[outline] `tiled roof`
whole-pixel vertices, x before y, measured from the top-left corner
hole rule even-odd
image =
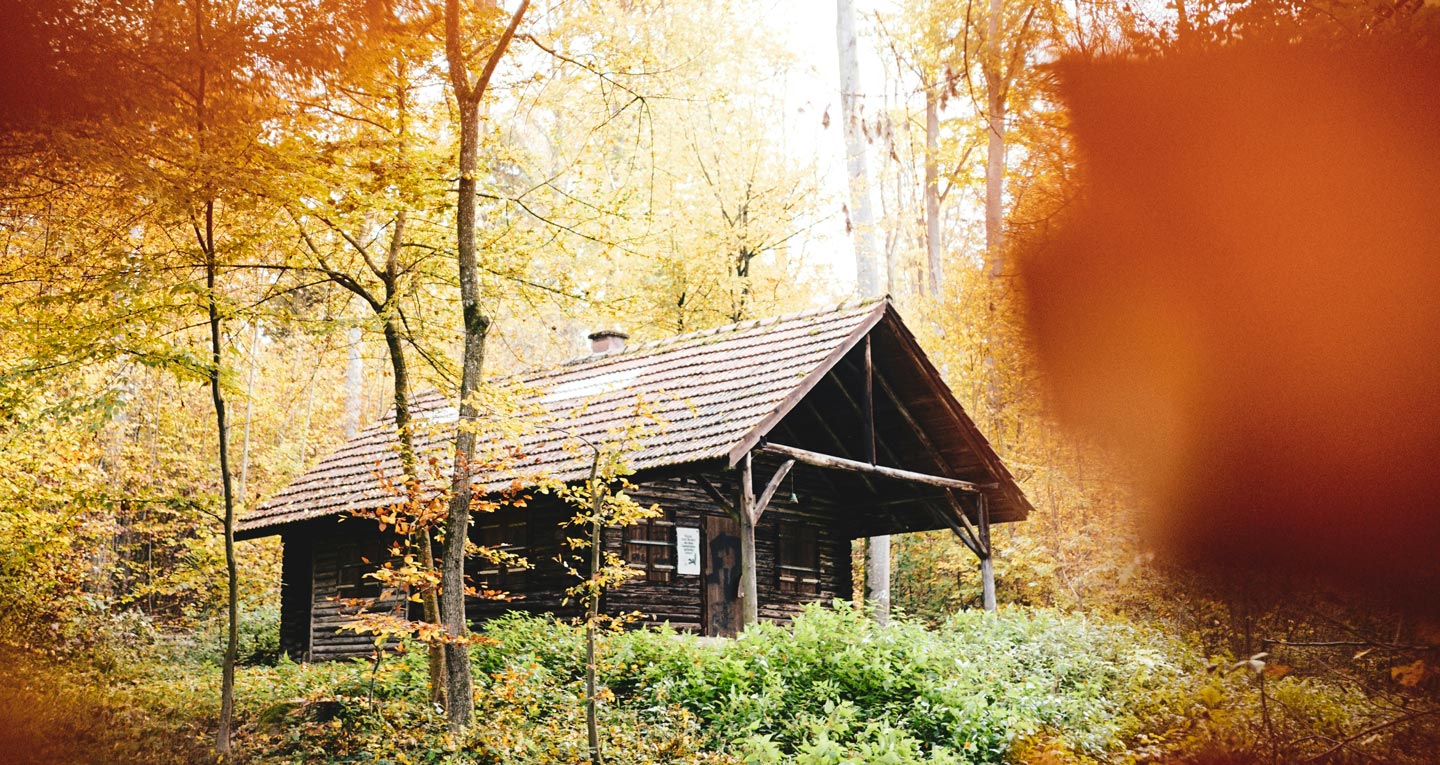
[[[575,480],[588,475],[591,453],[583,447],[582,438],[596,444],[613,439],[616,432],[643,420],[626,448],[628,465],[636,471],[730,457],[732,449],[760,435],[789,397],[820,375],[879,321],[889,307],[888,300],[869,300],[811,312],[747,322],[643,344],[609,355],[583,357],[547,370],[497,381],[495,388],[513,393],[519,407],[539,414],[537,427],[521,439],[522,464],[479,477],[490,490],[542,475],[561,480]],[[397,484],[402,473],[393,426],[388,419],[369,427],[242,519],[237,530],[248,537],[280,524],[394,504],[395,493],[383,490],[379,475]],[[418,453],[436,458],[448,473],[457,408],[454,403],[434,393],[416,397],[413,408]],[[654,421],[636,417],[637,401]]]

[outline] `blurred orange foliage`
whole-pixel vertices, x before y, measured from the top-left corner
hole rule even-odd
[[[1071,422],[1107,438],[1137,460],[1159,512],[1150,519],[1151,538],[1195,562],[1325,576],[1432,612],[1440,611],[1440,436],[1440,58],[1432,51],[1370,44],[1346,48],[1237,46],[1223,51],[1173,55],[1161,60],[1067,63],[1059,70],[1085,184],[1080,201],[1056,237],[1021,264],[1031,327],[1057,404]]]

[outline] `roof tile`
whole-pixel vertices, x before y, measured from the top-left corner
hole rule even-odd
[[[845,344],[880,309],[881,299],[847,303],[828,309],[747,322],[633,346],[623,352],[578,358],[549,369],[495,381],[493,385],[517,395],[519,404],[536,412],[534,429],[520,438],[524,464],[480,477],[478,483],[490,491],[541,475],[562,480],[576,480],[589,472],[589,458],[575,448],[581,441],[604,442],[635,422],[638,401],[660,422],[640,428],[629,445],[629,466],[636,471],[721,457],[747,436],[836,350]],[[242,519],[237,529],[251,537],[280,524],[393,504],[397,499],[380,487],[376,473],[395,481],[402,475],[392,415],[369,427]],[[458,411],[453,402],[436,392],[415,397],[411,412],[417,424],[416,449],[422,455],[436,455],[446,463]]]

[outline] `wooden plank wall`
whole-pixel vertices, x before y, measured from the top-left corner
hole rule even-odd
[[[838,522],[843,512],[829,486],[801,479],[776,494],[756,530],[760,618],[788,622],[809,602],[851,598],[850,540],[844,534],[849,524]],[[546,497],[536,497],[526,509],[500,512],[528,514],[528,556],[532,569],[526,572],[524,587],[514,590],[510,601],[470,599],[467,603],[467,615],[477,628],[487,620],[511,611],[573,618],[582,612],[578,604],[562,605],[566,590],[579,580],[554,560],[562,552],[573,554],[564,544],[564,536],[582,533],[562,525],[574,512]],[[665,622],[682,631],[701,630],[701,576],[674,576],[666,583],[650,582],[639,576],[605,594],[602,610],[610,615],[640,611],[640,625],[657,626]],[[819,595],[782,594],[779,589],[777,562],[780,521],[805,524],[815,528],[820,555],[821,581]],[[703,527],[702,516],[724,514],[694,478],[678,477],[637,485],[630,493],[639,503],[660,505],[678,526]],[[605,549],[623,557],[623,529],[605,529]],[[736,493],[737,483],[731,475],[714,474],[707,477],[728,497]],[[778,463],[759,462],[756,483],[769,479]],[[798,502],[789,498],[798,484]]]
[[[756,528],[757,587],[760,619],[788,622],[809,602],[851,598],[850,540],[843,535],[842,512],[829,492],[800,483],[796,501],[790,500],[792,485],[787,481],[776,494]],[[608,614],[639,610],[644,616],[640,623],[654,626],[668,621],[675,629],[700,630],[701,576],[674,577],[671,583],[651,583],[637,577],[608,594],[604,605]],[[813,526],[820,550],[821,583],[818,596],[780,592],[777,566],[779,526],[782,521]],[[702,514],[724,514],[694,478],[674,478],[642,484],[629,493],[642,504],[657,504],[673,513],[677,526],[702,526]],[[706,477],[727,497],[736,496],[737,484],[733,476],[713,474]],[[622,553],[623,530],[613,528],[606,533],[606,548],[618,554]],[[755,473],[760,489],[773,473],[778,463],[759,461]]]
[[[339,573],[341,566],[358,561],[365,543],[380,534],[374,521],[347,517],[328,530],[317,532],[317,543],[313,545],[312,608],[310,623],[310,660],[317,661],[367,655],[374,650],[374,636],[341,629],[355,620],[357,609],[339,601]],[[391,590],[383,593],[373,607],[374,611],[404,608],[406,600],[404,593]]]
[[[797,470],[775,495],[755,530],[760,619],[789,622],[807,602],[851,598],[850,544],[845,513],[831,487]],[[313,661],[368,655],[373,648],[372,636],[339,629],[352,620],[356,608],[343,606],[337,599],[339,568],[361,555],[362,540],[377,533],[373,524],[354,518],[286,534],[282,596],[282,649]],[[580,614],[579,604],[564,604],[565,591],[579,580],[555,559],[563,553],[574,554],[563,541],[579,532],[564,525],[574,511],[549,497],[536,497],[523,509],[498,512],[523,515],[527,524],[526,556],[532,567],[507,601],[472,598],[467,601],[467,616],[477,629],[488,620],[512,611],[572,618]],[[641,612],[640,625],[668,624],[682,631],[702,630],[702,576],[673,576],[668,583],[650,582],[639,576],[606,594],[601,608],[608,614]],[[815,529],[821,569],[819,595],[780,592],[777,564],[780,522],[805,524]],[[694,477],[677,477],[640,484],[629,493],[642,504],[659,504],[677,525],[704,528],[703,516],[724,514]],[[715,473],[707,477],[728,498],[738,493],[735,475]],[[623,529],[605,530],[606,549],[623,557]],[[755,474],[759,492],[778,464],[758,459]],[[405,607],[401,593],[385,593],[377,608]],[[476,526],[487,521],[477,516]],[[419,611],[411,606],[412,619]]]
[[[655,625],[667,622],[676,629],[694,632],[701,629],[702,593],[702,576],[684,576],[672,574],[669,582],[649,582],[643,576],[635,577],[607,593],[602,601],[604,611],[612,615],[637,611],[643,614],[638,624]],[[630,496],[642,505],[658,504],[676,526],[702,527],[701,516],[715,504],[698,484],[680,479],[668,479],[639,485],[629,492]],[[604,537],[606,550],[624,558],[624,530],[619,528],[605,529]],[[673,529],[669,541],[674,545]]]
[[[579,615],[581,609],[575,604],[564,604],[565,591],[580,581],[556,559],[563,553],[574,554],[565,543],[566,536],[578,534],[566,524],[574,511],[550,497],[543,496],[530,499],[527,508],[497,511],[508,516],[523,515],[527,521],[527,551],[525,556],[532,568],[524,572],[523,586],[508,592],[512,599],[507,601],[472,598],[467,600],[467,617],[476,628],[487,620],[512,611],[535,614],[548,613],[566,618]],[[480,564],[473,561],[467,565],[467,571],[479,568]],[[478,515],[474,520],[476,526],[489,521]]]

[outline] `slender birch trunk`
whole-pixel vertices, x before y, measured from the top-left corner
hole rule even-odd
[[[861,114],[858,101],[859,75],[853,4],[853,0],[837,0],[837,44],[839,55],[842,112],[846,149],[850,204],[850,232],[854,241],[857,269],[857,291],[863,296],[875,296],[881,291],[873,235],[873,224]],[[868,601],[875,619],[882,624],[888,622],[890,602],[890,539],[888,535],[869,538],[865,582]]]
[[[944,277],[940,236],[938,174],[939,132],[939,96],[936,90],[938,83],[931,83],[925,89],[925,115],[926,119],[924,178],[925,224],[929,292],[932,298],[940,298]]]

